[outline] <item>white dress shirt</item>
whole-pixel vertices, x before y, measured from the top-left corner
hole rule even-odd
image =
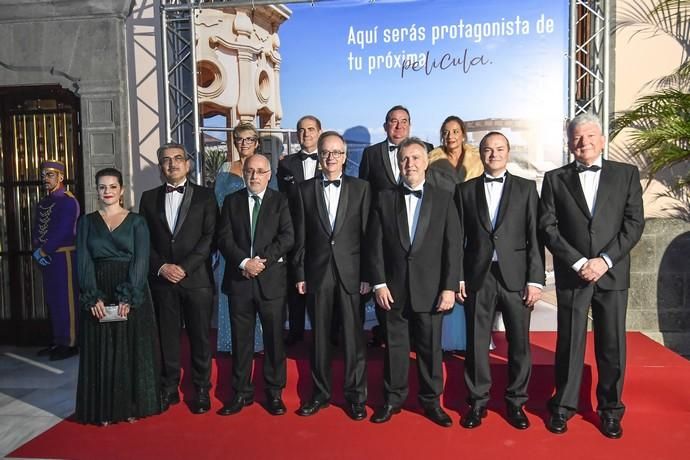
[[[165,209],[166,219],[171,233],[174,233],[175,227],[179,213],[179,209],[183,200],[184,194],[176,191],[165,194]],[[187,187],[187,181],[186,180],[177,186],[182,186]],[[166,184],[166,188],[168,186],[173,186],[170,184]]]
[[[401,182],[400,181],[400,172],[397,153],[398,153],[398,146],[388,141],[387,144],[387,151],[391,165],[393,176],[397,183]],[[396,148],[390,151],[390,147],[394,147]]]
[[[408,232],[411,245],[414,240],[418,222],[421,206],[421,202],[423,198],[418,198],[413,194],[406,194],[405,197],[406,209],[408,228]],[[404,187],[413,191],[421,191],[423,194],[423,189],[425,181],[422,181],[422,183],[413,188],[404,184]]]
[[[590,213],[593,217],[595,211],[596,199],[601,172],[601,168],[597,171],[585,171],[578,173],[579,179],[586,201]],[[591,164],[601,167],[602,165],[602,159],[600,155],[599,158]],[[576,166],[585,166],[576,161]]]
[[[314,177],[318,161],[310,158],[306,158],[308,159],[302,160],[302,165],[304,177],[304,180],[308,180]],[[310,153],[303,150],[301,153],[311,154],[315,154],[318,152],[312,152]]]
[[[334,229],[337,212],[339,201],[340,194],[342,186],[342,175],[335,180],[341,180],[341,185],[337,187],[334,185],[322,186],[325,203],[328,216],[331,228],[331,232]],[[325,176],[323,180],[326,180]]]
[[[260,205],[263,205],[263,201],[266,189],[259,193],[254,194],[247,188],[248,196],[247,198],[248,202],[248,208],[250,228],[251,229],[253,224],[252,219],[253,213],[253,209],[255,202],[254,195],[258,196]],[[245,265],[251,258],[244,258],[238,267],[242,270],[244,270]],[[250,254],[254,254],[253,242],[252,238],[250,250]]]
[[[580,184],[591,216],[594,216],[596,205],[596,199],[601,173],[601,169],[594,171],[589,170],[578,173]],[[577,261],[572,266],[573,270],[579,271],[583,265],[587,262],[587,258],[583,257]],[[601,253],[600,255],[605,261],[610,269],[614,264],[607,254]],[[591,164],[602,167],[603,163],[601,155]],[[583,164],[576,161],[576,166],[586,166]]]
[[[500,176],[494,177],[486,173],[484,177],[491,178],[503,178],[503,182],[484,182],[484,188],[487,206],[492,229],[495,228],[497,220],[499,207],[506,178],[505,172]],[[493,250],[492,262],[496,262],[498,258],[496,250]]]

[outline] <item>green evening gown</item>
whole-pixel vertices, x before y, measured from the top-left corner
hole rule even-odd
[[[140,418],[161,413],[159,377],[160,361],[155,318],[147,282],[150,244],[149,233],[145,220],[137,214],[129,213],[122,223],[111,232],[97,211],[82,217],[78,223],[77,242],[78,274],[80,293],[79,303],[82,309],[80,333],[80,358],[76,405],[76,418],[79,422],[95,424],[123,421],[132,418]],[[106,304],[129,303],[131,307],[127,321],[100,323],[89,310],[100,297]]]

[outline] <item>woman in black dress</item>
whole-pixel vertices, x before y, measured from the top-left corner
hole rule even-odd
[[[150,242],[147,225],[142,217],[122,207],[123,186],[121,173],[113,168],[106,168],[95,174],[101,210],[83,216],[78,223],[77,240],[78,273],[80,293],[79,302],[83,312],[80,333],[80,360],[76,407],[76,419],[83,423],[107,425],[119,421],[133,421],[139,418],[160,413],[161,409],[159,390],[159,360],[155,319],[147,283]],[[120,321],[103,322],[109,305]]]

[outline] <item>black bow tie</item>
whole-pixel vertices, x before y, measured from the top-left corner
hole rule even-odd
[[[591,171],[596,172],[600,170],[601,168],[600,166],[596,165],[584,166],[586,165],[577,164],[576,169],[577,172],[580,173],[586,171]]]
[[[484,182],[487,183],[495,182],[502,183],[504,182],[504,177],[495,178],[489,177],[485,175],[484,178]]]
[[[409,195],[411,194],[420,199],[422,198],[422,190],[412,190],[406,187],[403,187],[403,190],[405,195]]]
[[[318,159],[318,155],[315,153],[309,154],[302,152],[299,155],[300,160],[303,161],[310,159],[317,161]]]
[[[171,193],[176,191],[183,194],[185,189],[185,186],[183,185],[179,185],[181,186],[174,187],[170,185],[166,185],[166,193]]]
[[[340,187],[341,183],[341,181],[340,179],[332,180],[325,180],[325,178],[322,182],[324,187],[326,187],[330,185],[334,185],[336,187]]]
[[[390,145],[389,144],[388,149],[389,152],[396,151],[398,150],[398,146],[396,145]]]

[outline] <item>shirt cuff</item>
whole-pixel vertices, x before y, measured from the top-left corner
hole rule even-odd
[[[245,270],[246,263],[250,260],[250,258],[246,258],[242,260],[242,261],[239,265],[239,269],[241,270]]]
[[[544,286],[543,285],[538,283],[528,282],[527,284],[528,286],[532,286],[537,288],[541,290],[543,290]]]
[[[575,272],[579,272],[582,267],[587,261],[587,259],[583,257],[577,261],[571,266],[572,268]]]
[[[386,287],[387,287],[387,284],[385,283],[380,283],[382,284],[378,284],[374,285],[373,290],[374,291],[375,291],[381,288]]]
[[[610,269],[613,267],[613,263],[609,256],[607,254],[603,253],[602,252],[599,256],[603,258],[608,266],[609,270]]]
[[[164,264],[160,266],[157,272],[157,276],[161,276],[160,275],[162,268],[165,264]]]

